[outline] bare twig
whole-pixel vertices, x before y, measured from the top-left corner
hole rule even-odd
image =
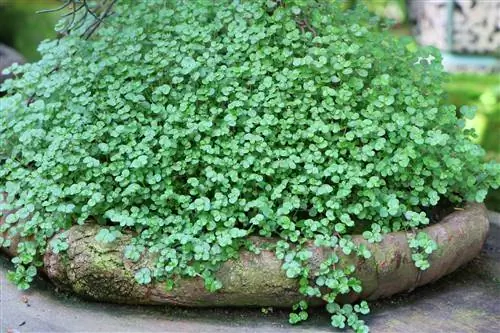
[[[73,1],[71,0],[67,0],[64,4],[59,7],[53,9],[41,10],[36,12],[37,14],[42,13],[47,13],[59,11],[65,8],[70,5]]]
[[[101,21],[101,18],[96,15],[93,10],[90,9],[88,5],[87,1],[84,1],[84,5],[86,10],[86,13],[90,13],[96,20]]]
[[[62,15],[63,18],[70,17],[69,21],[65,26],[60,33],[67,35],[73,30],[80,28],[87,21],[88,13],[92,16],[94,20],[86,29],[84,33],[80,36],[88,39],[100,25],[103,19],[110,16],[112,7],[118,0],[100,0],[96,6],[92,6],[89,4],[89,0],[66,0],[63,5],[56,8],[39,11],[38,13],[44,13],[61,11],[66,8],[70,8],[68,13]],[[79,13],[83,10],[85,11],[79,17]]]
[[[309,23],[305,18],[303,21],[303,22],[306,27],[309,31],[313,33],[314,37],[318,36],[316,31]]]
[[[118,1],[116,0],[112,0],[111,2],[106,8],[102,15],[101,15],[99,20],[94,21],[92,25],[82,34],[82,37],[85,37],[85,39],[89,39],[90,37],[100,25],[103,21],[103,19],[111,15],[111,10],[116,2]],[[105,3],[107,2],[106,0]]]
[[[101,0],[100,5],[93,9],[89,5],[88,0],[66,0],[64,4],[56,8],[39,11],[38,13],[47,13],[60,11],[72,5],[69,12],[61,16],[64,17],[71,17],[70,21],[60,33],[59,39],[69,34],[71,31],[80,27],[84,24],[89,13],[94,19],[94,20],[80,37],[87,39],[94,33],[103,21],[103,19],[111,15],[112,8],[117,1],[118,0]],[[36,93],[33,93],[26,102],[26,105],[29,106],[36,100]],[[59,66],[55,66],[47,75],[49,75],[59,70]],[[86,11],[77,19],[77,13],[82,10],[83,9]],[[103,13],[98,16],[97,12]]]
[[[305,18],[301,20],[296,20],[297,25],[300,29],[303,34],[306,30],[312,33],[315,38],[317,36],[317,32],[316,31],[308,22]]]

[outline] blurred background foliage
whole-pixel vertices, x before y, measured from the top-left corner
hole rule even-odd
[[[38,45],[42,40],[55,38],[56,34],[54,27],[60,17],[60,13],[36,14],[37,11],[49,8],[54,8],[60,6],[61,2],[53,0],[0,0],[0,43],[6,44],[14,48],[25,57],[27,61],[35,61],[39,59],[39,55],[36,49]]]
[[[471,120],[467,120],[467,126],[475,129],[478,135],[477,142],[486,150],[488,159],[493,159],[500,162],[500,77],[499,73],[489,74],[451,74],[449,82],[445,84],[448,94],[448,98],[450,102],[458,106],[465,105],[472,105],[477,107],[476,116]],[[500,211],[500,189],[490,191],[486,201],[487,206],[492,210]]]
[[[473,105],[477,107],[477,113],[475,118],[468,122],[468,127],[474,127],[478,134],[477,142],[481,144],[487,152],[487,158],[500,161],[500,73],[482,74],[470,74],[452,73],[445,85],[449,101],[458,107],[465,105]],[[54,26],[62,13],[55,13],[35,14],[40,10],[58,7],[62,1],[52,0],[0,0],[0,42],[9,45],[17,50],[29,61],[35,61],[40,58],[36,49],[38,44],[45,39],[55,38]],[[408,25],[406,0],[345,0],[348,7],[361,3],[367,6],[370,10],[378,15],[391,19],[394,24],[391,30],[394,35],[401,36],[410,34],[410,29]],[[500,190],[491,192],[487,199],[487,206],[500,212]]]

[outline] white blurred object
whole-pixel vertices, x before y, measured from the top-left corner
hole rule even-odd
[[[413,33],[419,43],[423,45],[432,45],[443,51],[470,54],[498,54],[500,50],[500,0],[408,0],[408,15],[413,26]]]

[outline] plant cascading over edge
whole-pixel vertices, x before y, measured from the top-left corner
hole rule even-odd
[[[137,282],[164,281],[170,289],[174,277],[202,277],[208,290],[224,288],[214,275],[221,263],[238,256],[240,249],[258,250],[248,237],[254,235],[278,238],[272,245],[288,278],[299,278],[304,300],[295,306],[289,322],[295,323],[308,318],[307,298],[323,297],[335,327],[349,326],[361,333],[369,329],[357,315],[370,312],[366,303],[341,306],[335,302],[338,295],[363,290],[352,265],[343,265],[339,256],[332,255],[313,273],[307,264],[312,254],[304,245],[309,242],[369,259],[370,250],[351,241],[350,235],[361,232],[369,242],[379,242],[386,232],[415,229],[430,222],[424,210],[437,204],[439,199],[483,201],[489,187],[499,186],[499,164],[483,163],[483,149],[469,141],[472,131],[464,128],[464,116],[470,116],[471,110],[465,107],[457,114],[454,106],[443,104],[443,72],[438,51],[431,49],[412,49],[408,40],[395,39],[378,28],[380,22],[363,9],[345,10],[336,1],[212,1],[122,0],[100,11],[107,17],[88,35],[96,15],[90,15],[59,40],[41,43],[42,61],[10,68],[16,77],[2,85],[8,95],[0,100],[0,190],[9,194],[1,208],[18,210],[7,217],[0,231],[23,236],[10,278],[27,289],[51,237],[75,224],[98,223],[104,226],[96,239],[111,243],[126,231],[137,235],[124,253],[129,260],[138,261],[145,252],[158,254],[155,269],[144,267],[136,272]],[[414,259],[423,270],[428,266],[427,255],[436,248],[424,233],[410,240],[412,248],[422,251]],[[59,238],[52,244],[54,251],[65,251],[69,245]],[[436,58],[430,62],[416,61],[430,55]],[[1,238],[2,246],[9,246],[9,239]]]

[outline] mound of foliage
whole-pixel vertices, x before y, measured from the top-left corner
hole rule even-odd
[[[145,251],[159,254],[156,268],[137,271],[137,282],[165,281],[172,288],[172,276],[202,277],[211,292],[223,287],[213,274],[221,263],[237,256],[241,248],[259,251],[249,240],[250,234],[278,238],[275,248],[288,277],[300,279],[301,292],[306,296],[324,297],[335,327],[351,326],[360,333],[368,329],[356,314],[369,312],[366,303],[341,306],[335,303],[336,296],[363,288],[353,275],[354,267],[330,269],[340,258],[331,256],[317,276],[310,276],[307,262],[312,254],[301,247],[310,240],[318,246],[340,247],[344,253],[371,257],[366,247],[356,246],[348,235],[362,232],[369,241],[376,242],[388,231],[412,229],[430,223],[425,211],[444,197],[455,202],[483,200],[489,187],[499,185],[499,164],[483,164],[483,149],[469,141],[471,130],[464,130],[464,117],[472,117],[473,109],[442,105],[444,76],[438,52],[431,49],[413,50],[406,41],[393,39],[379,29],[380,22],[361,9],[345,11],[334,1],[266,0],[212,1],[122,0],[91,38],[82,38],[77,30],[58,40],[44,42],[39,49],[43,56],[39,62],[10,68],[17,77],[1,87],[8,95],[1,99],[0,136],[1,147],[0,190],[8,193],[6,208],[17,209],[0,229],[27,237],[18,247],[19,255],[13,259],[17,269],[9,276],[23,288],[27,288],[51,237],[74,224],[99,223],[104,226],[97,239],[111,243],[125,231],[132,231],[137,235],[126,251],[126,257],[137,262]],[[416,260],[423,269],[433,245],[423,234],[410,241],[414,249],[423,249]],[[306,301],[296,305],[289,321],[297,322],[308,317]],[[58,241],[56,250],[64,250],[68,245]],[[1,239],[3,246],[9,245],[8,239]]]

